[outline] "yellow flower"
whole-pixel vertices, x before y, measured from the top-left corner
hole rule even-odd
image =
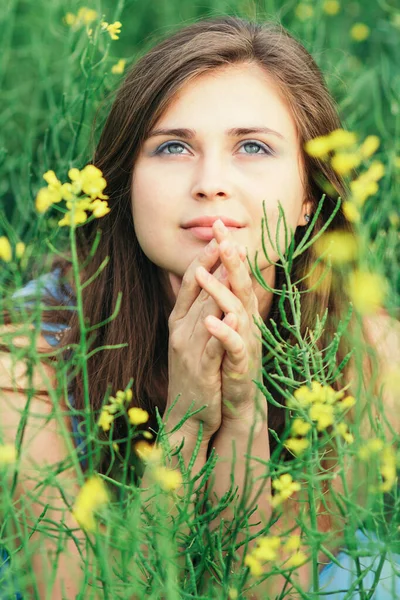
[[[229,600],[237,600],[238,596],[238,591],[234,588],[229,588],[228,591],[228,596]]]
[[[140,408],[135,407],[130,409],[129,408],[128,413],[129,419],[132,425],[139,425],[143,424],[147,422],[149,418],[149,415],[147,411]]]
[[[300,566],[305,563],[308,559],[307,555],[303,552],[299,550],[291,556],[285,564],[285,567],[290,568],[295,568]]]
[[[95,10],[84,7],[81,7],[78,12],[77,17],[78,21],[82,22],[86,25],[94,21],[98,17],[98,13]]]
[[[277,536],[262,536],[257,541],[257,547],[253,550],[252,555],[256,560],[261,561],[271,561],[277,559],[277,550],[279,549],[281,542],[280,538]]]
[[[134,448],[135,452],[143,461],[151,463],[156,463],[160,461],[162,457],[162,451],[160,447],[154,444],[150,444],[143,440],[136,442]]]
[[[380,468],[381,474],[384,480],[380,487],[383,492],[389,492],[392,488],[396,482],[397,477],[396,468],[396,457],[393,448],[390,446],[386,446],[383,450],[381,457],[381,466]]]
[[[359,222],[360,220],[360,213],[356,205],[353,203],[349,201],[345,201],[342,206],[343,213],[345,217],[349,222],[354,223]]]
[[[350,188],[354,202],[359,206],[363,206],[367,198],[377,193],[379,189],[377,183],[374,181],[370,181],[366,180],[364,176],[360,176],[359,178],[350,182]]]
[[[182,476],[180,472],[176,470],[171,470],[164,467],[157,467],[152,473],[155,479],[165,491],[174,491],[182,485]]]
[[[380,161],[373,161],[370,166],[368,170],[361,176],[365,178],[365,180],[372,181],[377,181],[381,179],[384,175],[385,173],[385,168],[384,164]]]
[[[324,404],[319,402],[312,405],[310,409],[309,415],[312,420],[317,422],[317,430],[322,431],[334,423],[334,413],[333,406],[328,404]]]
[[[336,425],[336,432],[343,437],[346,442],[350,444],[354,443],[354,436],[348,430],[348,425],[342,422]]]
[[[383,441],[378,438],[372,438],[365,443],[358,451],[358,455],[361,460],[367,460],[373,454],[377,454],[383,449],[384,445]]]
[[[349,395],[350,396],[345,397],[341,402],[337,403],[336,407],[341,410],[345,410],[355,405],[355,401],[356,402],[354,397]]]
[[[394,227],[398,227],[400,223],[400,219],[399,215],[394,212],[393,212],[389,214],[389,220],[392,226]]]
[[[330,152],[332,148],[331,143],[328,136],[319,136],[306,142],[304,146],[305,150],[310,156],[318,158],[322,158],[326,157],[329,152]]]
[[[314,12],[313,8],[310,4],[300,3],[296,6],[295,13],[296,15],[299,20],[304,21],[305,21],[309,19],[313,16]]]
[[[379,147],[380,143],[380,141],[379,137],[374,135],[369,135],[364,141],[360,148],[360,152],[363,158],[368,158],[374,154]]]
[[[102,479],[96,475],[89,478],[84,484],[79,492],[73,507],[72,514],[82,529],[89,531],[94,531],[96,528],[96,523],[94,517],[95,511],[108,502],[109,498],[107,490]]]
[[[128,389],[127,391],[126,389],[125,396],[126,402],[128,403],[132,400],[133,394],[132,389]]]
[[[394,166],[398,169],[400,169],[400,156],[396,156],[394,159]]]
[[[310,443],[308,439],[302,438],[288,438],[284,444],[285,447],[290,451],[297,456],[302,454],[309,446]]]
[[[108,196],[102,193],[107,184],[105,179],[102,176],[101,170],[91,164],[87,164],[80,172],[77,168],[70,169],[68,173],[70,180],[74,182],[78,189],[83,191],[86,195],[90,196],[92,200],[99,198],[104,200],[108,199]]]
[[[110,208],[108,206],[107,202],[99,199],[95,199],[97,200],[92,201],[91,205],[87,208],[92,211],[92,213],[95,217],[96,218],[100,218],[104,216],[110,212]]]
[[[336,0],[325,0],[325,1],[323,5],[323,9],[326,14],[333,16],[337,14],[340,10],[340,3]]]
[[[263,569],[261,563],[257,560],[250,554],[247,554],[244,560],[244,565],[248,567],[249,567],[250,572],[253,576],[258,577],[262,575],[263,573]]]
[[[101,25],[103,30],[107,30],[109,33],[112,40],[118,40],[122,25],[122,23],[118,21],[117,21],[112,24],[108,24],[107,22],[102,22]]]
[[[276,506],[291,497],[293,493],[300,490],[302,488],[298,482],[293,482],[292,476],[286,472],[277,479],[272,481],[272,487],[279,493],[274,495],[271,499],[271,505],[275,507]]]
[[[106,407],[104,407],[101,412],[100,416],[98,420],[98,426],[102,428],[105,431],[109,431],[114,420],[114,415],[109,412]]]
[[[350,233],[342,231],[325,232],[315,243],[314,247],[317,254],[323,255],[326,261],[329,257],[332,263],[332,264],[339,265],[352,261],[356,258],[358,249],[358,243],[356,237]]]
[[[17,454],[15,446],[11,444],[3,444],[1,445],[0,446],[0,465],[7,465],[15,463],[17,456]]]
[[[12,259],[12,250],[11,245],[7,237],[5,236],[1,236],[0,239],[0,259],[4,261],[5,262],[10,262]]]
[[[331,162],[331,166],[338,174],[342,175],[346,175],[351,172],[351,170],[359,166],[361,162],[361,158],[359,154],[354,153],[350,153],[338,152],[332,157]]]
[[[340,149],[352,147],[357,141],[357,134],[343,129],[344,128],[338,128],[330,133],[328,137],[330,145],[332,150],[340,148]]]
[[[295,436],[305,436],[311,428],[311,424],[307,422],[300,418],[295,418],[292,423],[291,428],[291,434]]]
[[[124,59],[120,59],[116,64],[112,66],[111,71],[114,74],[122,74],[124,71],[126,63],[126,60]]]
[[[321,403],[334,404],[339,399],[343,397],[344,393],[342,392],[335,392],[331,386],[323,386],[317,381],[312,381],[310,389],[306,384],[297,389],[293,394],[295,400],[291,399],[288,400],[288,406],[295,408],[299,406],[304,408],[308,407],[313,403]]]
[[[359,42],[363,41],[369,37],[370,33],[370,29],[366,24],[362,23],[358,23],[354,24],[350,31],[350,34],[353,40]]]
[[[141,434],[147,439],[153,439],[153,435],[152,433],[148,431],[145,431]]]
[[[348,283],[348,290],[349,296],[357,311],[362,314],[372,314],[377,312],[381,307],[388,291],[388,284],[384,277],[378,274],[360,270],[350,272]]]
[[[289,552],[295,551],[299,550],[301,542],[301,540],[300,535],[291,535],[284,545],[284,549]]]
[[[16,244],[15,253],[17,258],[20,259],[23,255],[25,251],[26,247],[24,243],[23,242],[19,242]]]
[[[65,16],[64,18],[64,22],[68,25],[71,26],[75,24],[76,20],[76,15],[75,15],[72,13],[68,12]]]
[[[77,225],[86,222],[87,218],[87,216],[86,211],[77,209],[75,212],[74,217],[72,216],[72,212],[70,212],[66,213],[64,217],[58,222],[59,227],[66,226]]]

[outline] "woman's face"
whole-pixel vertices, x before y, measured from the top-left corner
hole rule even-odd
[[[259,250],[258,263],[265,276],[273,270],[262,251],[261,238],[261,223],[264,201],[270,229],[274,240],[278,215],[278,200],[282,205],[288,226],[294,231],[298,225],[305,225],[304,215],[310,207],[304,200],[302,177],[301,154],[294,120],[288,107],[271,79],[255,64],[231,66],[202,75],[184,85],[153,129],[186,129],[192,132],[151,135],[145,142],[135,163],[132,180],[132,208],[135,231],[141,247],[148,258],[168,273],[181,278],[190,264],[209,240],[197,237],[195,230],[183,227],[191,220],[207,216],[227,217],[235,220],[243,227],[232,229],[233,238],[237,243],[247,247],[250,258],[254,263],[255,251]],[[236,128],[252,129],[264,127],[268,131],[234,132]],[[275,261],[278,257],[267,242],[270,258]],[[281,233],[281,249],[283,250],[284,230],[282,226]]]

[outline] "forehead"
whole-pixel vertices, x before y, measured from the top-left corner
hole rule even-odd
[[[155,125],[159,127],[189,127],[198,131],[199,136],[227,130],[234,127],[264,126],[278,131],[289,141],[297,144],[297,128],[290,108],[273,78],[263,69],[254,63],[243,65],[231,65],[202,74],[185,83],[173,97],[166,109]]]

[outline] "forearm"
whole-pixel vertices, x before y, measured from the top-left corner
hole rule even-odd
[[[247,509],[252,508],[257,504],[257,509],[248,520],[249,526],[249,534],[254,535],[263,528],[268,521],[271,514],[269,499],[271,489],[270,478],[268,474],[268,462],[270,458],[270,451],[267,425],[265,421],[250,441],[250,431],[244,422],[230,423],[223,422],[212,445],[218,456],[218,460],[208,484],[211,504],[217,504],[219,500],[230,488],[232,469],[234,477],[234,489],[237,488],[236,496],[237,500],[231,502],[227,508],[212,521],[213,528],[219,527],[221,520],[229,524],[234,520],[234,505],[246,496],[245,503]],[[242,541],[246,536],[242,531],[236,539]],[[246,459],[246,455],[260,459],[260,461],[250,458]],[[242,556],[243,546],[238,551]]]

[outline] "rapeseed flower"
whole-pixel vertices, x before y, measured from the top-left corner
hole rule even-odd
[[[12,444],[0,444],[0,466],[5,465],[9,465],[15,463],[15,462],[17,458],[17,452],[15,446]]]
[[[348,294],[357,311],[361,314],[372,314],[377,312],[382,306],[388,291],[388,285],[386,279],[382,276],[376,273],[372,273],[361,270],[357,270],[350,273],[348,279]]]
[[[0,259],[4,261],[5,262],[10,262],[12,259],[12,250],[11,245],[7,237],[5,236],[1,236],[0,239]]]
[[[312,5],[300,2],[296,7],[295,12],[297,18],[302,21],[305,21],[311,18],[314,14],[314,10]]]
[[[373,455],[380,453],[384,447],[384,443],[381,439],[377,438],[372,438],[366,442],[358,451],[358,455],[361,460],[368,460],[372,454]]]
[[[298,456],[304,453],[305,450],[309,447],[310,443],[308,439],[304,438],[288,438],[284,443],[285,448],[286,448],[295,455]]]
[[[354,438],[353,434],[350,433],[348,429],[348,425],[342,422],[343,423],[338,423],[335,428],[336,432],[343,437],[343,438],[348,444],[352,444],[354,442]]]
[[[43,176],[48,184],[48,188],[41,188],[38,192],[36,199],[36,209],[41,213],[45,212],[52,204],[60,202],[62,199],[66,200],[66,206],[69,211],[65,213],[64,217],[58,222],[58,226],[77,225],[86,222],[88,216],[86,211],[91,211],[95,218],[100,218],[111,212],[106,201],[109,198],[103,192],[107,184],[100,170],[93,165],[89,164],[80,171],[76,168],[70,169],[68,173],[71,183],[61,183],[52,170],[47,171]],[[87,195],[83,197],[78,197],[82,193]]]
[[[379,147],[380,144],[380,140],[378,136],[374,135],[369,135],[364,141],[360,148],[360,152],[363,158],[368,158],[374,154]]]
[[[381,491],[388,492],[392,489],[395,484],[397,479],[396,464],[396,456],[392,447],[391,446],[387,446],[382,450],[380,471],[382,476],[384,480],[380,487]]]
[[[323,4],[323,9],[325,13],[331,16],[337,15],[340,10],[340,3],[336,0],[326,0]]]
[[[122,23],[118,21],[115,22],[111,24],[107,24],[109,23],[102,21],[101,26],[104,31],[108,31],[110,36],[112,40],[118,40],[122,25]]]
[[[99,427],[100,427],[105,431],[109,431],[114,420],[114,415],[109,412],[108,407],[104,407],[101,411],[100,416],[97,423]]]
[[[137,455],[144,461],[151,464],[158,463],[162,458],[162,451],[160,447],[154,444],[150,444],[144,440],[140,440],[134,444],[134,450]]]
[[[81,25],[87,25],[89,24],[98,18],[98,14],[95,10],[85,7],[81,7],[76,15],[69,12],[65,15],[64,20],[67,25],[72,26],[76,28]]]
[[[319,402],[312,405],[309,412],[309,415],[312,420],[317,422],[317,430],[322,431],[334,423],[334,410],[332,405]]]
[[[287,568],[296,568],[304,564],[308,561],[308,557],[304,552],[299,550],[292,555],[285,564],[286,569]]]
[[[301,487],[298,482],[294,482],[292,477],[289,473],[285,473],[277,479],[272,481],[272,486],[277,493],[271,498],[271,505],[274,507],[282,503],[293,495],[293,492],[300,491]]]
[[[358,242],[356,237],[350,233],[342,231],[325,232],[314,244],[314,249],[318,255],[322,255],[325,260],[329,258],[334,265],[340,265],[355,260],[358,250]]]
[[[22,258],[26,248],[25,244],[22,242],[18,242],[16,245],[15,250],[15,254],[18,259]]]
[[[356,133],[345,130],[341,128],[335,130],[324,136],[318,136],[306,142],[304,146],[306,153],[315,158],[327,159],[329,153],[334,151],[353,148],[357,141],[357,137]]]
[[[249,553],[245,556],[244,563],[245,566],[249,567],[250,572],[253,576],[258,577],[262,575],[263,573],[263,568],[260,562]]]
[[[177,490],[182,484],[182,476],[180,472],[176,470],[172,470],[162,466],[153,469],[152,474],[153,478],[159,483],[163,490],[168,492]]]
[[[120,59],[117,63],[112,66],[111,71],[114,74],[122,74],[124,71],[126,63],[126,60],[124,59]]]
[[[254,548],[251,554],[256,560],[261,561],[271,561],[276,560],[277,556],[278,550],[281,544],[281,539],[277,536],[261,536],[257,541],[257,547]]]
[[[132,425],[139,425],[143,424],[147,422],[149,418],[149,415],[147,411],[137,407],[134,407],[130,409],[129,408],[128,413],[129,419]]]
[[[345,201],[342,206],[342,209],[345,217],[348,221],[352,223],[356,223],[360,221],[361,216],[359,210],[356,205],[352,202],[348,201]]]
[[[296,534],[292,535],[291,535],[285,543],[283,547],[285,551],[290,552],[299,550],[301,543],[301,539],[300,535]]]
[[[346,175],[350,173],[354,168],[358,167],[361,163],[362,158],[359,153],[351,152],[339,152],[334,155],[331,160],[331,165],[335,172],[341,175]]]
[[[291,434],[295,436],[304,436],[308,433],[311,428],[311,424],[307,422],[300,418],[295,418],[292,423],[291,426]]]
[[[72,514],[82,529],[89,531],[95,531],[96,527],[96,523],[94,517],[95,513],[98,509],[109,501],[109,496],[103,480],[99,476],[95,475],[89,478],[84,484],[80,490],[73,507]]]
[[[370,29],[366,24],[362,23],[358,23],[354,24],[350,31],[350,36],[351,34],[352,39],[358,42],[361,42],[365,40],[369,37],[370,33]]]

